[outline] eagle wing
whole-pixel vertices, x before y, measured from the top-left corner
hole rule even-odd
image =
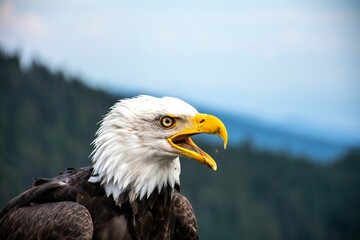
[[[172,195],[172,210],[175,215],[175,222],[174,239],[179,239],[198,240],[198,227],[194,211],[190,203],[185,196],[175,191]]]
[[[32,206],[24,206],[8,212],[0,221],[1,230],[0,231],[0,238],[3,239],[79,239],[92,239],[93,231],[93,224],[90,214],[86,208],[81,205],[74,202],[58,202],[54,203],[39,204]]]
[[[53,197],[53,193],[60,191],[67,186],[66,178],[60,179],[39,179],[34,182],[34,187],[28,190],[11,200],[3,209],[0,213],[0,239],[91,239],[93,234],[93,224],[91,216],[88,210],[83,206],[75,202],[71,201],[51,202]]]

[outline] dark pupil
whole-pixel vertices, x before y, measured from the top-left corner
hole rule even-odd
[[[168,127],[172,125],[173,121],[171,118],[167,117],[166,117],[162,119],[162,124],[166,127]]]

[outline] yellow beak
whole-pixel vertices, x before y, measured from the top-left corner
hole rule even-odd
[[[202,114],[198,113],[193,117],[186,119],[184,128],[180,131],[169,138],[168,139],[169,143],[176,149],[178,150],[180,154],[187,157],[192,158],[208,166],[215,171],[217,169],[217,165],[213,158],[201,149],[191,140],[190,136],[203,133],[217,135],[221,137],[224,143],[224,150],[227,144],[228,138],[227,131],[224,125],[221,120],[214,116],[206,114]]]

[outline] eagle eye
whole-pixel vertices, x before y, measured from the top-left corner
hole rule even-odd
[[[164,116],[160,118],[160,122],[161,126],[165,128],[169,128],[173,126],[175,122],[175,119],[171,117],[167,116]]]

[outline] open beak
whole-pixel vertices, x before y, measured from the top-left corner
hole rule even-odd
[[[227,131],[222,121],[214,116],[206,114],[202,114],[198,113],[194,117],[187,119],[188,122],[183,130],[175,134],[168,139],[169,143],[176,149],[178,150],[180,154],[187,157],[192,158],[208,166],[215,171],[217,169],[217,165],[213,158],[201,149],[194,143],[190,137],[193,135],[204,133],[217,135],[221,137],[224,143],[224,150],[226,147],[228,138]]]

